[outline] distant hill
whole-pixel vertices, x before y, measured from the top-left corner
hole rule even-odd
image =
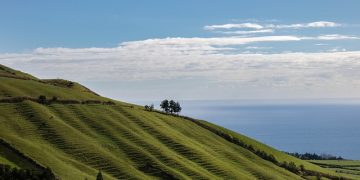
[[[28,74],[0,65],[0,163],[23,169],[30,169],[40,172],[48,166],[56,176],[62,179],[94,179],[99,170],[106,179],[302,179],[306,178],[310,179],[319,176],[335,179],[346,175],[327,169],[293,157],[250,138],[205,121],[179,116],[169,115],[155,111],[147,111],[141,106],[113,100],[98,95],[80,84],[64,80],[41,80]],[[46,101],[38,101],[39,96],[45,97]]]

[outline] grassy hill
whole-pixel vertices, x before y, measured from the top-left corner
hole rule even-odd
[[[205,121],[191,119],[191,118],[168,115],[158,112],[145,111],[143,107],[122,102],[111,100],[100,96],[79,84],[63,80],[41,80],[32,76],[0,65],[0,101],[0,137],[0,164],[7,164],[13,167],[38,171],[49,166],[55,174],[62,179],[93,179],[100,169],[106,179],[275,179],[304,179],[318,174],[337,179],[340,175],[333,171],[293,157],[245,136],[241,135]],[[304,169],[294,173],[287,168],[281,167],[284,161],[288,163],[293,162],[298,168],[302,165]],[[56,97],[56,100],[41,104],[35,101],[41,94],[49,99]],[[19,101],[11,101],[17,97],[28,97]],[[114,102],[110,104],[103,103],[109,101]],[[266,159],[271,155],[273,159]]]

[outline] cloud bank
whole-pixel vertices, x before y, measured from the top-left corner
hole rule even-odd
[[[360,51],[348,51],[340,46],[330,47],[331,41],[346,40],[360,40],[358,36],[335,34],[323,34],[315,36],[290,35],[256,36],[249,37],[243,35],[255,35],[261,33],[272,33],[276,29],[291,29],[337,27],[342,25],[332,22],[324,21],[307,23],[282,25],[245,23],[239,24],[210,25],[203,28],[210,31],[225,30],[223,34],[232,35],[221,37],[194,37],[190,38],[178,37],[158,38],[124,42],[113,48],[38,48],[26,53],[6,53],[0,54],[0,63],[12,67],[26,71],[42,78],[55,78],[59,77],[76,81],[143,82],[163,81],[168,82],[181,81],[185,86],[187,82],[196,80],[208,85],[236,88],[248,88],[251,95],[256,90],[263,90],[262,93],[271,91],[275,89],[282,89],[286,91],[313,92],[320,94],[335,92],[344,92],[348,95],[355,94],[359,96],[360,88]],[[272,52],[273,48],[269,43],[308,42],[317,46],[325,46],[329,50],[306,52]]]
[[[302,38],[283,36],[272,36],[268,37],[246,38],[178,38],[150,39],[142,41],[123,42],[119,47],[111,48],[84,48],[80,49],[62,48],[39,48],[29,53],[7,54],[0,54],[0,63],[32,72],[41,77],[50,78],[61,77],[81,81],[132,81],[189,78],[197,78],[206,80],[210,82],[233,83],[238,83],[246,85],[264,87],[278,87],[282,86],[291,87],[324,86],[334,83],[341,85],[360,85],[360,51],[344,52],[283,53],[269,54],[246,54],[238,53],[230,54],[222,53],[232,48],[220,47],[214,47],[238,44],[247,44],[260,41],[298,41]]]

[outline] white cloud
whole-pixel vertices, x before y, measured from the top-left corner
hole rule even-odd
[[[141,41],[132,41],[123,43],[120,45],[129,48],[137,48],[140,46],[155,46],[153,45],[159,46],[175,48],[184,47],[184,46],[188,47],[211,46],[221,46],[238,45],[259,42],[266,42],[289,41],[298,41],[302,39],[295,36],[270,36],[248,37],[239,37],[233,36],[235,37],[227,37],[205,38],[197,38],[199,37],[191,38],[183,38],[179,37],[175,38],[153,39],[149,39]]]
[[[252,46],[249,46],[245,47],[245,49],[254,50],[261,50],[268,49],[272,49],[272,47],[266,47]]]
[[[318,36],[317,39],[322,40],[356,40],[360,39],[360,37],[354,36],[342,35],[336,34],[332,34],[330,35],[326,35]]]
[[[344,48],[338,47],[334,47],[336,48],[329,49],[328,52],[345,52],[348,51]]]
[[[334,22],[324,21],[317,21],[319,22],[315,22],[309,23],[305,26],[308,27],[312,27],[316,28],[325,27],[337,27],[341,25],[339,24]]]
[[[210,25],[204,26],[204,29],[207,30],[213,31],[224,34],[235,35],[247,35],[251,34],[268,33],[273,33],[278,29],[294,29],[315,28],[337,27],[341,26],[342,25],[334,22],[326,21],[317,21],[315,22],[306,23],[290,24],[268,24],[248,23],[230,24],[214,25]],[[320,40],[326,40],[326,38],[338,38],[336,37],[329,37],[323,36],[325,37],[319,37]],[[343,40],[344,39],[349,39],[349,37],[342,37]],[[236,31],[234,29],[240,29]]]
[[[359,40],[360,38],[360,37],[356,36],[343,35],[337,34],[330,34],[326,35],[322,35],[313,37],[298,37],[302,40],[321,40],[325,41],[334,40]]]
[[[333,22],[327,21],[317,21],[315,22],[306,23],[290,24],[268,24],[248,23],[231,24],[215,25],[210,25],[204,26],[205,31],[206,30],[212,30],[210,31],[222,29],[224,30],[233,29],[254,29],[259,31],[264,30],[266,30],[270,32],[270,29],[273,33],[274,29],[292,29],[313,28],[320,28],[333,27],[337,27],[341,26],[341,24]],[[242,34],[246,34],[247,31],[238,31]],[[235,32],[237,31],[232,31]],[[255,32],[257,31],[252,31]]]
[[[173,37],[124,42],[113,48],[38,48],[28,53],[12,53],[0,54],[0,63],[29,72],[42,78],[54,78],[58,77],[78,81],[141,81],[190,79],[199,79],[203,82],[218,84],[228,83],[238,87],[256,87],[249,91],[263,89],[265,93],[276,88],[300,89],[301,93],[310,88],[314,88],[321,93],[330,89],[340,89],[344,92],[351,88],[360,95],[360,51],[347,52],[344,48],[337,47],[324,52],[312,52],[306,53],[285,51],[281,53],[261,52],[253,53],[257,51],[271,49],[271,47],[262,47],[261,42],[278,42],[315,41],[316,45],[326,45],[321,42],[336,40],[359,40],[360,37],[340,34],[331,34],[309,37],[285,35],[246,37],[234,36],[264,33],[271,33],[278,29],[291,29],[337,27],[342,25],[333,22],[323,21],[308,23],[296,24],[260,24],[250,23],[215,25],[205,26],[204,29],[234,35],[229,37],[215,37],[207,38],[195,37],[191,38]],[[235,45],[246,45],[245,52],[240,52]]]
[[[310,28],[317,28],[334,27],[338,27],[342,25],[334,22],[324,21],[318,21],[316,22],[307,23],[291,24],[282,24],[278,25],[274,24],[268,24],[263,27],[267,28],[284,29],[293,29]]]
[[[241,23],[239,24],[231,24],[215,25],[208,25],[203,28],[206,30],[211,30],[224,29],[241,28],[258,29],[263,29],[263,26],[255,23]]]
[[[326,46],[330,44],[321,43],[317,43],[313,45],[320,46]]]
[[[272,29],[261,29],[261,30],[245,31],[220,31],[220,33],[225,34],[233,34],[242,35],[251,34],[266,33],[272,33],[275,31]]]
[[[152,39],[141,41],[126,42],[115,48],[84,48],[80,49],[62,48],[39,48],[30,53],[24,54],[0,54],[0,63],[14,67],[18,67],[45,78],[61,77],[76,80],[132,80],[169,79],[183,77],[196,77],[221,81],[229,81],[245,83],[256,80],[256,85],[276,83],[267,80],[272,77],[285,77],[287,85],[311,81],[322,79],[319,83],[330,82],[335,79],[328,78],[325,82],[323,77],[318,75],[324,73],[330,73],[343,83],[360,81],[360,55],[360,51],[348,52],[301,53],[259,54],[224,54],[223,51],[232,49],[212,46],[223,45],[242,44],[246,43],[271,40],[298,40],[298,38],[283,38],[269,36],[265,38],[236,38],[232,40],[219,38],[215,39],[209,38],[178,38]],[[350,74],[346,69],[350,67],[355,71]],[[251,49],[258,49],[262,47],[247,46]]]

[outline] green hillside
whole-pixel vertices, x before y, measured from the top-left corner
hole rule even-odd
[[[32,76],[6,67],[0,66],[0,160],[0,164],[7,164],[14,167],[39,171],[46,167],[50,167],[55,174],[62,179],[94,179],[100,169],[106,179],[295,179],[312,178],[315,174],[335,179],[340,175],[335,172],[293,157],[249,138],[205,121],[196,120],[189,118],[169,115],[158,112],[145,111],[143,107],[108,99],[96,94],[79,84],[63,80],[40,80]],[[281,166],[285,160],[288,163],[294,162],[297,168],[303,165],[304,169],[294,173]],[[47,103],[37,103],[37,98],[42,95],[47,97]],[[13,101],[18,97],[27,97],[19,101]],[[277,161],[266,159],[271,156]],[[105,103],[110,101],[114,103]]]

